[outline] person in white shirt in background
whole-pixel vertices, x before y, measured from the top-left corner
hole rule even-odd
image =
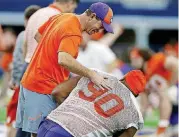
[[[114,34],[108,34],[110,33],[105,34],[102,38],[97,41],[92,40],[92,37],[91,37],[85,33],[83,33],[83,41],[80,47],[79,55],[78,56],[77,60],[82,64],[87,67],[91,68],[95,68],[102,71],[110,73],[110,71],[111,73],[113,68],[111,68],[112,64],[116,61],[117,58],[113,51],[110,48],[121,34],[123,33],[123,28],[118,24],[113,24],[114,32]]]
[[[169,133],[166,135],[174,137],[178,137],[178,106],[179,92],[178,88],[179,86],[179,82],[178,80],[176,84],[171,86],[167,91],[167,93],[172,104],[172,110],[170,118],[170,126],[167,133]],[[169,42],[164,46],[164,50],[163,51],[166,56],[171,56],[176,57],[178,61],[176,62],[179,63],[178,52],[178,42],[176,41],[171,41]]]
[[[75,12],[73,11],[77,8],[77,4],[78,4],[80,0],[54,0],[54,2],[47,7],[41,9],[37,12],[30,18],[25,31],[26,34],[24,46],[24,53],[25,61],[27,64],[24,65],[24,72],[26,68],[28,63],[29,63],[36,49],[38,44],[34,38],[40,26],[41,26],[51,17],[55,15],[59,14],[63,12],[64,13],[68,13]]]

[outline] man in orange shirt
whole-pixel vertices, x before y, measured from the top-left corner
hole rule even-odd
[[[132,66],[137,69],[142,69],[144,72],[148,81],[147,84],[146,90],[149,91],[146,93],[153,93],[158,95],[159,99],[160,123],[159,121],[158,129],[156,133],[158,135],[162,135],[165,133],[166,129],[169,125],[169,120],[171,112],[171,104],[168,94],[167,96],[167,91],[171,86],[176,84],[177,80],[178,69],[177,64],[177,59],[174,57],[170,56],[166,56],[162,53],[157,53],[155,54],[148,49],[140,49],[134,48],[130,53],[130,58]],[[142,106],[144,112],[146,109],[146,105],[147,105],[146,101],[148,98],[145,93],[143,96],[143,101]]]
[[[6,95],[6,92],[8,88],[8,84],[10,79],[10,76],[11,64],[13,56],[13,51],[15,46],[16,40],[16,36],[17,38],[15,31],[11,28],[5,28],[3,33],[2,36],[2,44],[0,48],[0,51],[3,52],[3,55],[1,59],[0,65],[4,72],[2,85],[0,93],[0,105],[2,105],[6,102],[3,100]]]
[[[52,17],[43,25],[39,28],[39,32],[36,34],[35,38],[39,43],[37,48],[25,73],[21,81],[20,94],[17,113],[17,118],[16,127],[21,128],[25,131],[30,132],[35,137],[37,132],[38,127],[42,119],[48,115],[52,110],[56,108],[56,103],[51,96],[52,90],[59,84],[68,79],[70,71],[79,75],[88,77],[92,81],[100,88],[104,90],[105,88],[109,89],[110,87],[106,79],[102,76],[98,74],[94,71],[85,67],[75,60],[78,55],[78,49],[80,44],[82,40],[82,32],[85,31],[90,35],[104,29],[109,32],[113,32],[111,25],[113,14],[112,9],[107,5],[103,3],[99,2],[91,5],[83,14],[79,15],[68,13],[60,14]]]

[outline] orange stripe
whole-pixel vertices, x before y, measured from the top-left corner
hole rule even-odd
[[[109,8],[108,12],[104,19],[104,21],[108,24],[110,24],[112,20],[111,20],[113,16],[113,12],[111,8]]]

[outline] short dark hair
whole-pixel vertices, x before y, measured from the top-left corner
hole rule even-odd
[[[73,0],[77,3],[80,3],[80,0]]]
[[[152,50],[148,49],[139,49],[138,53],[139,51],[139,55],[141,55],[145,62],[146,61],[150,60],[150,59],[154,53]]]
[[[85,12],[87,16],[90,16],[93,12],[89,9],[88,8]],[[96,19],[99,20],[101,19],[96,16]]]
[[[9,32],[16,36],[17,36],[17,35],[14,29],[10,27],[6,27],[8,28],[4,28],[3,31],[4,32]]]
[[[32,5],[28,7],[25,9],[24,15],[26,19],[29,19],[34,13],[40,9],[40,6],[36,5]]]
[[[55,2],[59,2],[63,3],[71,1],[78,3],[81,1],[79,0],[55,0]]]
[[[150,59],[154,53],[151,49],[145,48],[146,49],[139,48],[133,47],[135,48],[130,48],[128,49],[127,58],[129,58],[130,58],[130,56],[131,54],[134,50],[137,51],[137,52],[144,60],[145,61],[151,60]],[[130,61],[130,59],[129,59],[129,63]]]
[[[93,12],[91,10],[88,9],[84,12],[88,15],[86,16],[90,16]]]

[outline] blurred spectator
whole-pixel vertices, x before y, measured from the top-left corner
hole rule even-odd
[[[144,94],[143,95],[142,103],[141,103],[143,110],[144,113],[145,111],[148,103],[146,103],[148,100],[148,96],[150,93],[154,94],[159,97],[159,102],[160,120],[158,126],[157,132],[156,133],[157,135],[161,135],[165,134],[166,129],[169,125],[169,119],[171,112],[171,101],[167,93],[170,87],[176,84],[177,80],[178,68],[177,61],[177,57],[167,56],[162,53],[157,53],[155,54],[148,49],[140,49],[134,48],[130,53],[130,58],[132,66],[136,68],[137,69],[142,69],[145,74],[148,81],[147,84],[146,91],[149,91]]]
[[[17,39],[16,44],[13,55],[12,68],[11,79],[10,83],[10,87],[13,91],[14,89],[14,93],[11,99],[11,100],[8,105],[7,110],[7,124],[8,130],[7,137],[15,137],[15,136],[16,134],[16,130],[13,126],[15,122],[16,118],[16,114],[18,101],[18,97],[20,88],[20,81],[23,74],[23,66],[25,62],[24,61],[23,51],[24,41],[25,34],[23,30],[18,36]],[[27,7],[24,14],[25,24],[24,23],[25,27],[29,19],[36,11],[40,9],[40,7],[35,5],[34,5]],[[20,137],[21,136],[25,137],[29,137],[32,135],[29,133],[24,132],[20,129],[19,131],[18,129],[17,135],[16,137]]]
[[[1,25],[0,26],[0,47],[4,47],[3,44],[3,31]]]
[[[23,47],[24,45],[25,31],[22,31],[18,36],[16,43],[16,45],[13,55],[12,69],[11,82],[11,89],[15,89],[19,87],[21,78],[22,77],[23,69],[23,64],[25,63],[24,60],[23,51],[24,47]],[[32,5],[32,6],[27,7],[24,14],[25,18],[24,17],[25,22],[24,26],[26,27],[27,24],[29,19],[36,11],[40,9],[40,7],[36,5]]]
[[[0,50],[2,46],[3,47],[4,47],[3,44],[3,31],[1,25],[0,26]],[[0,68],[0,79],[2,77],[3,73],[3,71],[1,67]],[[0,59],[2,55],[0,53]],[[0,61],[1,63],[1,58]]]
[[[116,56],[110,48],[114,43],[118,37],[122,34],[123,30],[123,28],[118,24],[114,24],[113,26],[114,30],[114,34],[110,34],[108,33],[104,35],[103,36],[103,32],[98,32],[100,33],[93,35],[91,38],[88,34],[84,33],[83,34],[83,41],[80,47],[79,55],[78,56],[77,60],[86,67],[99,69],[99,70],[111,73],[114,68],[116,67],[115,63],[117,58],[116,57]],[[97,41],[94,41],[95,40]]]
[[[169,55],[173,56],[178,57],[178,42],[174,42],[176,43],[171,44],[173,43],[167,43],[164,47],[164,52],[167,56],[171,56]]]
[[[178,127],[178,98],[179,100],[178,96],[179,94],[178,85],[178,81],[175,85],[171,86],[168,90],[168,94],[170,99],[172,103],[172,112],[170,118],[170,124],[171,126],[170,131],[172,132],[171,136],[174,137],[172,136],[176,137],[175,136],[177,137],[178,135],[178,129],[177,131]],[[164,47],[164,53],[168,56],[173,56],[178,58],[178,42],[174,41],[167,43]],[[177,73],[176,75],[178,75]]]
[[[11,64],[13,56],[13,52],[15,45],[16,39],[16,35],[15,31],[11,28],[6,28],[5,30],[4,28],[3,39],[3,44],[0,50],[1,51],[3,52],[3,55],[0,63],[1,67],[2,68],[4,72],[2,84],[0,95],[0,100],[3,102],[5,102],[1,100],[6,96],[6,92],[8,88],[8,84],[10,79],[10,69],[12,68]],[[1,102],[0,104],[1,106]]]
[[[123,78],[124,75],[130,71],[134,69],[128,64],[119,59],[118,59],[116,63],[117,63],[116,66],[117,66],[112,72],[113,75],[118,77],[119,79]]]

